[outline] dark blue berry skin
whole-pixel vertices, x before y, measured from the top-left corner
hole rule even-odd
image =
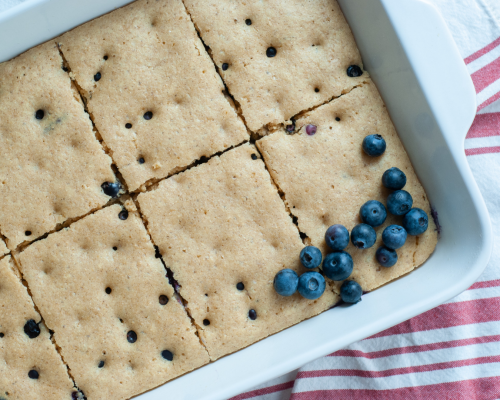
[[[351,274],[353,270],[353,261],[351,255],[343,251],[337,251],[339,252],[334,252],[327,255],[324,260],[322,269],[325,275],[330,279],[336,281],[341,281],[347,279]]]
[[[403,188],[406,184],[407,179],[405,174],[399,168],[393,167],[384,172],[382,179],[383,184],[386,188],[394,190],[399,190]]]
[[[369,200],[361,207],[360,211],[360,215],[363,222],[364,223],[369,225],[375,227],[382,225],[385,221],[387,217],[387,212],[385,206],[381,202],[374,200]]]
[[[24,327],[24,331],[29,338],[33,339],[39,336],[40,334],[40,327],[32,318],[25,323]]]
[[[384,267],[391,267],[397,263],[398,257],[396,251],[392,249],[390,249],[384,246],[377,248],[376,254],[376,258],[379,264]]]
[[[374,229],[369,225],[362,223],[354,227],[351,232],[351,241],[356,248],[361,249],[366,249],[371,247],[375,244],[376,238],[376,233]]]
[[[387,209],[391,214],[399,216],[404,215],[410,211],[413,204],[413,200],[411,195],[407,192],[403,190],[397,190],[389,195],[387,199]]]
[[[382,136],[377,134],[372,134],[374,135],[369,135],[364,138],[362,145],[364,152],[368,155],[373,157],[377,157],[381,155],[385,152],[386,148],[386,143]]]
[[[382,236],[383,243],[387,247],[394,250],[402,247],[405,243],[407,237],[407,233],[405,229],[401,226],[397,225],[390,225],[384,229]]]
[[[121,188],[121,185],[117,182],[112,183],[110,182],[104,182],[101,186],[104,193],[109,196],[114,198],[115,196],[116,198],[119,193]]]
[[[340,290],[341,299],[346,303],[354,304],[360,302],[362,294],[362,289],[360,285],[356,282],[351,280],[348,280],[343,283]]]
[[[347,69],[347,75],[350,77],[358,77],[362,75],[363,73],[362,69],[359,66],[355,65],[350,65]]]
[[[336,225],[330,226],[327,230],[325,234],[325,239],[326,243],[332,250],[336,251],[340,251],[344,249],[349,243],[349,232],[343,225],[337,224]]]
[[[427,230],[428,226],[428,216],[425,211],[418,208],[413,208],[406,214],[403,220],[403,226],[406,230],[409,235],[419,235],[423,233]]]
[[[283,269],[277,273],[274,279],[273,285],[275,290],[279,295],[284,296],[290,296],[294,294],[297,290],[299,278],[296,272],[290,269]]]
[[[312,272],[307,272],[301,275],[299,279],[298,288],[299,293],[305,298],[310,300],[314,300],[320,297],[323,293],[326,285],[325,280],[323,276],[317,272],[311,271]]]
[[[322,253],[317,247],[313,246],[307,246],[303,248],[300,254],[300,260],[302,264],[305,268],[311,269],[316,268],[321,264],[322,258]]]

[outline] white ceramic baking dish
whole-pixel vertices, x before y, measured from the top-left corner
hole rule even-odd
[[[362,302],[352,307],[337,307],[188,374],[140,396],[140,400],[178,399],[215,400],[231,397],[267,380],[281,375],[354,342],[376,333],[441,304],[469,287],[484,270],[492,249],[492,234],[487,210],[467,163],[464,152],[464,138],[473,120],[476,110],[474,86],[444,21],[433,6],[418,0],[339,0],[359,46],[365,65],[378,87],[410,157],[434,207],[438,211],[442,232],[436,251],[424,265],[406,276],[364,296]],[[7,60],[31,47],[54,37],[80,24],[130,2],[126,0],[30,0],[0,16],[0,61]]]

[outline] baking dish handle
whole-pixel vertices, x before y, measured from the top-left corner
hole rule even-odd
[[[441,111],[435,117],[450,146],[454,147],[458,146],[463,150],[464,139],[474,119],[477,110],[475,89],[462,57],[440,12],[430,3],[420,0],[381,0],[387,14],[400,40],[421,87],[432,109]]]

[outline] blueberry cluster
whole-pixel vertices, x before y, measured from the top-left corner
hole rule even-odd
[[[425,211],[418,208],[412,208],[413,204],[412,196],[407,191],[402,190],[406,183],[406,175],[400,169],[393,167],[384,172],[382,179],[382,183],[386,188],[394,190],[387,198],[387,208],[390,213],[397,216],[403,216],[402,226],[398,225],[390,225],[383,230],[382,238],[384,245],[377,250],[376,254],[376,258],[380,265],[387,267],[391,267],[399,260],[395,250],[403,246],[408,235],[416,236],[425,232],[428,227],[428,217]]]
[[[406,241],[407,235],[419,235],[426,231],[428,226],[428,217],[424,210],[417,208],[412,208],[413,204],[412,196],[407,191],[402,190],[406,183],[406,175],[400,169],[393,167],[384,172],[382,179],[382,183],[386,188],[394,190],[387,198],[387,208],[381,203],[375,200],[371,200],[367,202],[361,207],[360,212],[361,219],[363,223],[354,227],[351,233],[351,240],[354,246],[360,249],[364,249],[374,246],[376,239],[376,234],[373,228],[381,225],[385,222],[387,215],[387,211],[392,214],[398,216],[403,216],[402,226],[393,224],[385,228],[382,235],[383,246],[376,250],[376,258],[379,264],[384,267],[391,267],[396,264],[398,257],[395,250],[403,246]]]
[[[312,300],[319,298],[324,292],[326,285],[324,277],[319,273],[315,271],[305,272],[299,277],[296,272],[290,269],[284,269],[277,273],[273,283],[275,291],[280,295],[285,296],[291,296],[297,291],[305,298]],[[322,254],[320,250],[313,246],[307,246],[300,252],[300,260],[305,268],[312,269],[319,267],[322,260]]]
[[[323,259],[321,251],[317,247],[307,246],[300,252],[300,261],[305,268],[312,269],[320,267],[324,275],[334,281],[343,281],[340,292],[342,300],[346,303],[356,303],[361,300],[362,288],[358,283],[352,280],[347,280],[353,271],[353,260],[350,254],[343,250],[348,246],[350,240],[355,247],[363,250],[371,247],[375,244],[377,235],[374,229],[386,222],[387,212],[397,216],[403,216],[402,226],[393,224],[386,227],[382,234],[382,240],[384,245],[377,249],[376,258],[379,264],[384,267],[391,267],[396,264],[398,258],[396,250],[404,245],[408,235],[420,235],[428,229],[428,217],[424,210],[413,208],[413,198],[407,191],[402,190],[406,183],[406,175],[400,169],[393,167],[384,172],[382,182],[386,188],[394,190],[387,198],[387,207],[377,200],[368,200],[360,209],[360,215],[362,222],[353,228],[350,235],[348,230],[343,225],[337,224],[329,227],[325,234],[325,242],[333,252],[329,254]],[[274,283],[274,289],[281,296],[291,296],[297,291],[304,297],[308,299],[317,299],[323,294],[326,285],[323,275],[315,271],[305,272],[299,277],[296,272],[290,269],[284,269],[275,276]],[[372,156],[379,156],[381,147],[385,151],[385,140],[382,147],[377,142],[375,147],[380,151],[370,151]],[[370,138],[376,142],[384,138]]]

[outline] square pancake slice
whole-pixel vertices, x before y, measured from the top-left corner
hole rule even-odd
[[[308,236],[312,244],[320,248],[325,256],[329,251],[323,236],[330,225],[342,224],[351,232],[352,228],[361,222],[359,215],[360,208],[367,200],[378,200],[385,205],[387,196],[392,192],[382,186],[382,175],[388,168],[397,167],[406,174],[407,182],[404,189],[412,195],[413,205],[426,211],[429,217],[429,229],[421,236],[409,236],[404,246],[397,250],[399,261],[391,268],[380,267],[375,258],[375,252],[382,243],[381,236],[385,227],[392,224],[401,225],[403,217],[397,217],[389,213],[386,222],[375,229],[377,233],[377,243],[367,250],[358,250],[350,243],[346,250],[354,259],[354,269],[351,278],[357,281],[365,291],[374,289],[412,270],[424,262],[434,250],[437,240],[436,227],[431,217],[429,201],[393,125],[383,102],[374,84],[368,83],[333,101],[316,109],[296,121],[297,134],[288,135],[284,132],[278,132],[259,140],[257,144],[276,184],[283,191],[285,201],[291,213],[298,218],[299,229]],[[381,134],[387,143],[386,153],[379,157],[368,157],[362,150],[362,140],[369,134]],[[306,132],[306,125],[316,125],[316,133],[310,136]]]
[[[203,156],[207,157],[249,139],[246,128],[223,93],[224,87],[187,14],[181,0],[164,0],[158,1],[140,0],[85,24],[58,38],[61,50],[86,101],[88,109],[98,130],[131,191],[136,191],[146,182],[165,177],[186,167]]]
[[[211,55],[232,95],[241,107],[247,126],[254,132],[264,126],[280,124],[302,111],[309,109],[345,92],[362,82],[368,75],[363,70],[361,58],[350,29],[336,0],[271,0],[263,2],[259,0],[184,0],[185,4],[205,44],[209,46]],[[347,73],[349,66],[356,66],[349,70],[351,77]]]
[[[41,320],[26,289],[14,271],[15,267],[9,255],[0,260],[0,400],[24,400],[28,399],[39,400],[64,400],[77,399],[77,392],[68,375],[67,369],[50,338],[50,333]]]
[[[138,196],[140,207],[148,222],[148,228],[166,264],[172,271],[180,286],[179,292],[185,301],[212,360],[237,350],[332,307],[338,298],[328,284],[323,295],[317,300],[307,300],[296,293],[290,297],[279,296],[273,289],[273,280],[277,272],[285,268],[291,268],[300,274],[306,270],[300,265],[299,254],[303,247],[298,231],[287,212],[255,147],[248,143],[209,160],[204,164],[162,181],[156,189]]]
[[[126,399],[152,388],[208,362],[208,355],[199,340],[189,318],[168,282],[164,266],[155,255],[155,250],[140,218],[133,209],[127,210],[118,205],[113,205],[84,218],[61,231],[33,244],[20,254],[20,266],[36,303],[48,326],[55,332],[54,337],[76,383],[88,400],[99,399],[107,400]]]
[[[101,189],[102,183],[115,181],[110,157],[105,154],[92,129],[92,124],[79,99],[75,95],[69,76],[62,68],[62,60],[56,45],[52,42],[34,48],[14,59],[0,64],[0,233],[6,237],[8,248],[13,249],[25,241],[31,241],[52,230],[64,221],[84,215],[102,206],[110,199]]]

